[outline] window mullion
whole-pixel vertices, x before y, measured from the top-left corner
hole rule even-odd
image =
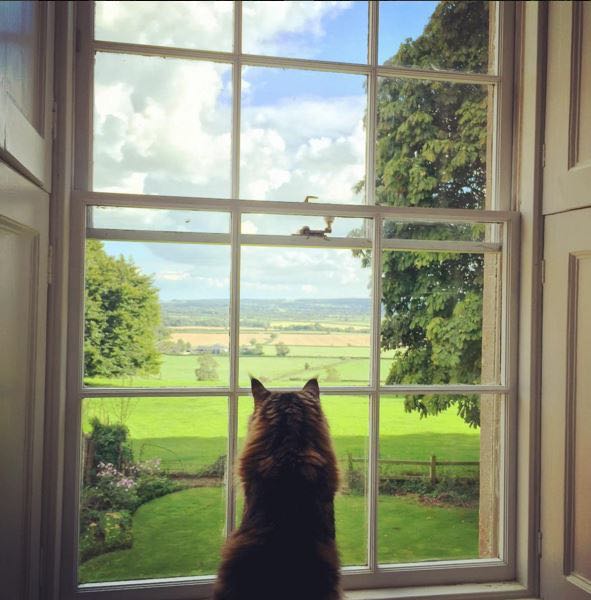
[[[371,69],[368,76],[367,87],[366,146],[366,181],[365,185],[366,193],[366,204],[375,205],[375,154],[376,138],[377,116],[377,73],[376,69],[378,46],[378,2],[369,2],[369,33],[368,40],[369,56],[368,56]]]
[[[240,212],[237,208],[232,214],[231,223],[231,268],[230,301],[230,389],[228,411],[228,452],[226,468],[226,533],[230,535],[235,525],[235,513],[236,499],[235,480],[233,476],[237,455],[237,432],[238,410],[239,380],[239,332],[240,310],[239,302],[240,296]]]
[[[239,198],[240,180],[240,141],[241,119],[241,57],[240,57],[242,42],[242,3],[238,0],[234,2],[234,41],[233,56],[234,56],[232,76],[232,137],[232,150],[231,167],[232,169],[231,198]]]
[[[368,564],[371,571],[376,572],[378,567],[377,548],[377,520],[379,485],[379,400],[380,366],[381,314],[382,277],[381,269],[382,219],[376,218],[373,223],[372,276],[372,315],[371,348],[371,384],[372,392],[370,396],[369,435],[368,488]]]

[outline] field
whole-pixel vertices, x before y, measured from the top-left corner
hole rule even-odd
[[[275,345],[262,345],[262,356],[240,356],[240,386],[249,387],[249,374],[262,378],[270,386],[287,386],[302,385],[311,377],[318,377],[321,385],[368,385],[370,373],[369,347],[307,346],[290,346],[290,353],[286,356],[276,356]],[[187,354],[182,355],[163,355],[161,369],[159,375],[141,375],[123,378],[85,378],[86,384],[92,386],[117,387],[196,387],[229,386],[229,355],[212,355],[216,368],[216,377],[202,380],[196,379],[195,370],[199,364],[199,356]],[[395,353],[390,351],[381,356],[382,381],[386,377]]]
[[[88,582],[211,574],[215,572],[224,533],[225,487],[213,481],[160,497],[141,506],[133,516],[133,547],[93,557],[80,565],[79,581]],[[368,323],[347,312],[346,303],[335,308],[324,302],[322,309],[328,314],[306,318],[308,307],[302,306],[290,318],[280,311],[281,318],[242,329],[238,383],[248,388],[250,374],[262,378],[266,385],[298,387],[316,375],[322,386],[367,386],[370,374]],[[224,397],[91,398],[83,401],[82,428],[88,434],[91,419],[126,425],[135,462],[159,459],[165,471],[193,482],[227,456],[228,399]],[[378,558],[384,563],[442,559],[473,558],[478,556],[478,502],[460,505],[422,499],[415,494],[399,495],[380,493],[378,501]],[[337,539],[343,565],[365,565],[367,555],[367,518],[365,486],[369,428],[369,397],[324,394],[322,400],[340,466],[342,487],[336,501]],[[229,385],[228,335],[223,326],[212,323],[190,324],[183,305],[175,306],[171,313],[178,324],[168,323],[173,352],[163,354],[159,374],[119,378],[85,378],[86,385],[112,387],[212,387]],[[379,419],[379,460],[428,461],[434,454],[438,461],[479,461],[479,431],[468,427],[453,408],[435,417],[421,419],[417,413],[406,413],[402,397],[381,397]],[[418,466],[393,466],[380,464],[380,477],[426,480],[427,468]],[[247,395],[239,399],[237,441],[241,449],[253,400]],[[478,470],[438,467],[439,477],[478,477]],[[383,381],[398,353],[389,350],[379,357]],[[196,371],[206,356],[213,369],[207,378],[198,378]],[[253,305],[248,316],[253,323],[260,319]],[[278,355],[278,344],[289,348],[287,356]],[[351,476],[358,474],[357,487],[350,486]]]

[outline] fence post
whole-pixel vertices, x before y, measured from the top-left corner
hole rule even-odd
[[[437,480],[437,475],[436,471],[437,467],[436,456],[432,454],[430,464],[430,478],[431,484],[435,484]]]

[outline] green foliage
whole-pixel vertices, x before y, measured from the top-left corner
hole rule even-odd
[[[127,441],[129,432],[128,428],[124,425],[120,423],[102,423],[97,416],[91,420],[91,430],[90,437],[93,443],[94,451],[93,462],[92,466],[93,470],[92,476],[96,475],[97,466],[101,464],[111,464],[120,470],[131,463],[133,457],[131,448]]]
[[[290,351],[290,348],[283,342],[278,342],[275,346],[276,354],[277,356],[284,357],[288,355]]]
[[[88,523],[88,527],[84,528],[81,532],[80,541],[80,560],[83,562],[93,557],[110,551],[131,548],[133,543],[132,528],[132,520],[130,512],[124,510],[117,511],[97,513],[96,518]]]
[[[257,343],[256,339],[252,338],[250,341],[248,346],[240,346],[239,351],[240,355],[245,356],[260,356],[264,355],[264,351],[262,343]]]
[[[384,79],[379,82],[376,164],[376,193],[378,202],[385,205],[471,209],[484,208],[486,191],[487,93],[483,86],[398,78]],[[387,252],[384,259],[382,345],[384,349],[400,349],[400,355],[392,364],[386,383],[416,384],[479,383],[481,370],[483,263],[482,255],[434,252]],[[479,72],[486,71],[487,60],[488,2],[450,1],[440,2],[421,36],[404,42],[390,62],[431,69],[433,64],[443,68]],[[406,397],[406,410],[418,410],[422,416],[436,414],[457,403],[459,414],[474,428],[481,422],[478,401],[474,396],[436,395]],[[475,228],[463,226],[386,222],[384,236],[393,238],[472,240]],[[363,259],[367,265],[369,257],[364,254]]]
[[[136,477],[136,492],[139,499],[139,503],[143,504],[152,500],[180,490],[183,486],[160,471],[160,462],[156,460],[141,463],[135,467]]]
[[[214,462],[210,464],[205,466],[201,469],[197,471],[197,478],[214,478],[218,479],[223,480],[226,470],[226,455],[220,455]]]
[[[216,360],[209,354],[199,355],[197,360],[199,368],[195,369],[195,377],[200,381],[213,380],[217,380],[218,376],[218,366]]]
[[[85,320],[84,351],[85,375],[89,377],[100,376],[112,377],[129,376],[139,373],[158,373],[161,359],[155,345],[159,334],[160,312],[158,292],[149,276],[143,275],[131,261],[122,257],[114,258],[105,252],[102,242],[88,239],[86,246]]]
[[[331,367],[326,368],[326,375],[324,379],[327,382],[336,382],[340,381],[340,376],[338,370],[333,366],[329,366]]]

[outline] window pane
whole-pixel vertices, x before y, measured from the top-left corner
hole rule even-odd
[[[84,583],[215,574],[223,541],[225,494],[224,485],[227,439],[227,398],[97,398],[84,400],[82,414],[83,443],[82,454],[79,559],[79,582]]]
[[[229,213],[225,213],[191,210],[173,210],[121,207],[94,206],[90,207],[89,225],[95,228],[131,230],[188,232],[209,233],[229,233],[230,225]]]
[[[486,86],[445,82],[394,78],[380,78],[378,82],[376,169],[376,202],[382,205],[475,209],[489,208],[487,165],[490,148],[488,117],[489,91]]]
[[[316,196],[320,202],[362,203],[364,199],[365,149],[366,76],[288,69],[248,67],[243,70],[241,138],[241,197],[285,201],[303,201],[306,196]]]
[[[0,39],[2,43],[3,88],[33,126],[39,129],[41,125],[41,111],[40,100],[44,95],[41,90],[44,70],[41,69],[40,59],[44,58],[44,52],[41,52],[41,26],[45,23],[44,10],[40,3],[28,1],[14,1],[10,2],[2,2],[0,8]]]
[[[84,368],[85,385],[113,387],[177,387],[220,386],[229,384],[229,286],[230,252],[228,246],[221,246],[88,240],[86,246]]]
[[[497,537],[499,512],[498,502],[501,447],[502,398],[490,397],[441,395],[432,396],[382,397],[380,401],[380,429],[378,523],[378,559],[380,563],[403,563],[430,560],[448,560],[498,556]],[[421,419],[423,409],[429,416]],[[473,421],[478,421],[479,426],[470,426]]]
[[[342,566],[362,566],[367,564],[367,468],[369,417],[369,405],[367,396],[331,396],[321,393],[321,404],[329,425],[340,474],[340,489],[335,499],[336,538]],[[251,397],[244,397],[239,400],[238,453],[243,451],[249,415],[253,412],[253,401]],[[240,524],[244,503],[243,491],[240,486],[237,492],[237,523]],[[294,387],[306,384],[304,379]]]
[[[226,197],[230,195],[231,123],[231,66],[222,64],[166,58],[97,53],[95,63],[94,111],[94,190],[105,192],[191,196]]]
[[[314,376],[318,376],[321,386],[368,385],[369,380],[370,300],[370,269],[365,270],[351,250],[335,250],[291,248],[243,247],[241,261],[240,366],[240,385],[247,387],[251,373],[270,387],[299,385]]]
[[[437,1],[379,1],[379,43],[378,56],[379,64],[425,69],[461,71],[484,73],[493,69],[494,61],[492,55],[495,43],[494,34],[491,35],[490,24],[494,23],[493,12],[495,8],[495,2],[476,0],[468,2]]]
[[[482,254],[462,252],[406,251],[388,251],[383,252],[381,346],[390,353],[385,365],[382,354],[381,382],[387,384],[461,384],[500,383],[500,274],[501,258],[497,253]]]
[[[368,4],[364,1],[340,2],[291,2],[243,1],[242,5],[243,15],[243,51],[249,54],[258,54],[308,59],[366,63],[368,43]]]
[[[386,239],[405,240],[409,239],[420,240],[454,241],[463,242],[500,242],[502,225],[496,224],[474,223],[444,223],[421,221],[400,221],[392,219],[385,219],[383,226],[383,237]]]
[[[168,46],[203,50],[231,51],[233,43],[233,1],[137,1],[133,2],[108,0],[95,2],[95,39],[140,44]]]
[[[314,232],[321,237],[321,232],[325,231],[326,238],[334,237],[371,238],[371,221],[367,219],[359,219],[327,216],[327,217],[308,215],[274,215],[246,214],[242,216],[241,233],[246,234],[271,235],[300,235],[305,238],[315,236]],[[327,232],[326,227],[330,227],[331,231]],[[308,230],[313,230],[312,234]]]

